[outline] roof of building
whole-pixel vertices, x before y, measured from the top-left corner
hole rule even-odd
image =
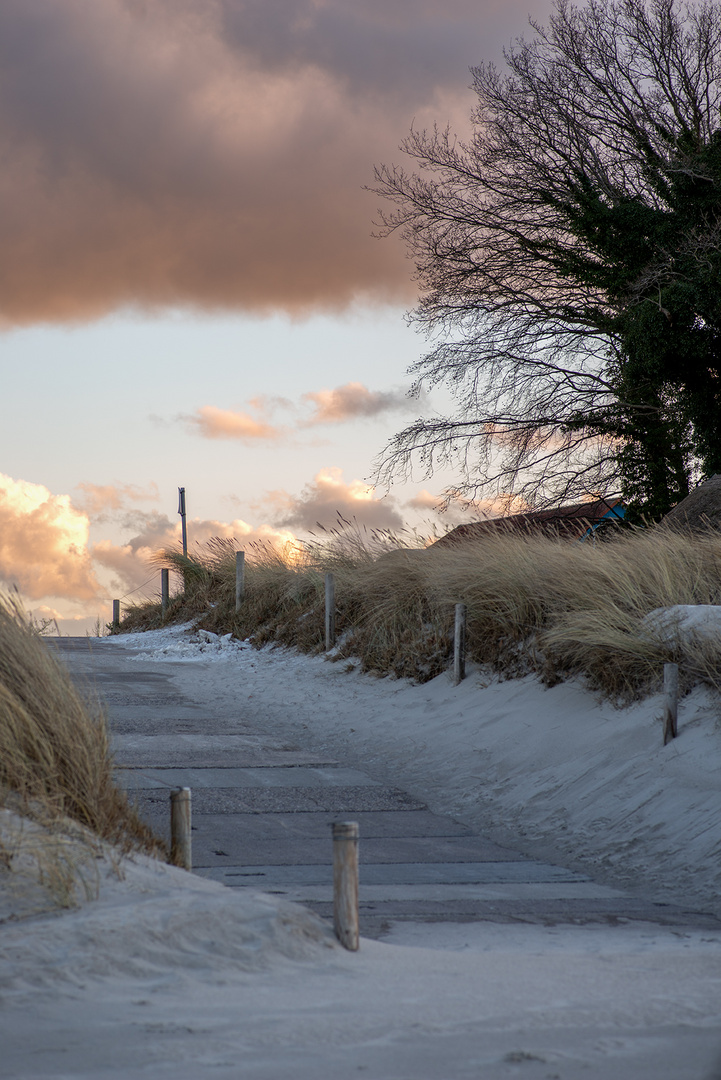
[[[460,525],[435,542],[445,546],[460,543],[470,542],[500,531],[540,534],[578,540],[591,530],[595,530],[603,520],[622,520],[625,512],[621,499],[608,500],[602,499],[544,510],[526,512]]]
[[[662,524],[694,530],[701,530],[711,528],[721,529],[721,475],[715,474],[697,487],[684,499],[669,511],[662,520]]]

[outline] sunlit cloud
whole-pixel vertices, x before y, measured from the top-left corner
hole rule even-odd
[[[157,484],[151,483],[145,488],[130,484],[110,485],[98,485],[81,481],[76,487],[81,491],[81,495],[73,500],[74,505],[95,521],[104,520],[108,514],[120,512],[129,504],[141,502],[157,502],[160,496]]]
[[[372,391],[359,382],[351,382],[334,389],[306,393],[302,399],[315,407],[312,416],[302,422],[303,426],[342,422],[358,418],[374,417],[386,412],[408,407],[408,398],[401,392],[388,392]]]
[[[32,608],[28,613],[33,621],[37,625],[46,622],[57,622],[65,617],[62,612],[57,609],[46,604],[42,604]],[[77,618],[82,619],[82,615]]]
[[[420,511],[428,511],[438,513],[442,511],[443,498],[439,495],[435,495],[424,489],[419,492],[405,503],[407,506]]]
[[[38,619],[66,620],[95,614],[98,607],[112,597],[152,595],[159,587],[159,572],[152,559],[163,548],[179,548],[181,541],[180,520],[156,511],[127,510],[118,525],[129,537],[122,542],[106,539],[90,542],[90,520],[87,513],[75,507],[68,495],[55,495],[43,486],[0,474],[0,578],[8,588],[16,586],[27,602],[39,601],[31,609]],[[190,548],[201,547],[212,537],[233,538],[240,550],[261,543],[281,549],[297,540],[291,529],[266,522],[254,526],[240,518],[229,521],[193,518],[187,523]],[[124,487],[84,485],[100,505],[122,510]],[[73,601],[71,609],[55,601]],[[131,497],[141,490],[130,486]]]
[[[153,560],[157,553],[165,549],[179,549],[181,542],[181,526],[179,520],[170,518],[164,514],[136,512],[125,521],[138,531],[121,545],[105,539],[92,545],[92,558],[98,565],[111,572],[111,586],[117,598],[130,597],[138,593],[142,596],[157,593],[160,587],[160,573]],[[287,545],[296,543],[293,531],[264,523],[256,527],[240,519],[227,522],[212,519],[190,518],[187,523],[189,552],[200,550],[211,539],[217,537],[236,541],[238,549],[250,549],[254,545],[260,543],[283,549]]]
[[[262,415],[267,416],[275,412],[279,409],[294,409],[293,402],[288,398],[277,395],[269,395],[261,394],[249,400],[248,404],[258,413]]]
[[[441,524],[453,527],[459,524],[528,511],[529,506],[521,497],[511,494],[500,494],[492,498],[478,499],[468,499],[442,493],[435,494],[423,489],[405,502],[405,506],[417,511],[430,513],[437,516]]]
[[[321,470],[310,483],[306,484],[300,495],[294,496],[280,489],[269,493],[262,505],[274,510],[274,517],[278,527],[312,531],[319,525],[326,529],[336,526],[339,517],[373,528],[397,530],[403,528],[403,521],[394,499],[387,497],[383,499],[376,498],[374,488],[359,480],[344,483],[342,469],[332,467]]]
[[[408,398],[402,391],[372,391],[359,382],[351,382],[339,387],[307,392],[301,396],[300,403],[296,403],[285,397],[260,395],[250,400],[248,404],[255,414],[204,404],[192,414],[178,417],[192,432],[208,439],[229,439],[249,444],[263,440],[276,441],[289,437],[293,431],[328,424],[336,424],[361,418],[369,418],[408,407]],[[271,417],[280,410],[292,415],[291,425],[277,426],[271,422]],[[311,415],[302,415],[302,408],[311,405]]]
[[[23,596],[33,600],[51,597],[84,601],[96,598],[100,589],[88,551],[89,524],[88,515],[74,507],[68,495],[54,495],[46,487],[0,474],[0,578],[8,585],[16,585]]]
[[[199,407],[195,414],[183,418],[189,426],[201,436],[210,439],[226,439],[239,441],[245,443],[251,443],[261,440],[277,440],[281,435],[281,430],[261,419],[256,418],[247,413],[221,409],[210,405]]]

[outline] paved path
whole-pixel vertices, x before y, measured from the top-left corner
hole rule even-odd
[[[560,867],[526,858],[477,834],[458,821],[432,813],[404,791],[382,785],[369,774],[268,736],[249,711],[238,717],[223,715],[209,702],[202,707],[178,690],[173,678],[179,664],[142,662],[116,642],[102,639],[49,638],[75,679],[102,697],[109,713],[119,780],[133,794],[146,820],[167,839],[169,818],[169,789],[185,785],[193,790],[193,871],[233,887],[258,888],[306,904],[324,917],[332,916],[331,823],[338,820],[358,820],[361,839],[361,934],[378,938],[396,921],[525,921],[549,923],[614,921],[628,919],[719,929],[721,923],[713,916],[633,897]]]

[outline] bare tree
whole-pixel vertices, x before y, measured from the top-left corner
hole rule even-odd
[[[454,394],[458,410],[450,417],[420,419],[399,433],[387,448],[378,471],[381,480],[407,472],[418,458],[428,474],[441,462],[459,466],[456,494],[470,496],[489,490],[515,492],[536,503],[625,489],[642,504],[644,488],[655,488],[650,503],[659,511],[683,495],[694,472],[715,465],[712,431],[721,432],[721,400],[708,400],[721,373],[721,288],[721,10],[709,0],[683,8],[673,0],[592,0],[580,9],[558,0],[547,29],[533,22],[534,40],[520,40],[506,52],[506,73],[486,64],[472,70],[477,101],[471,141],[456,140],[449,131],[411,132],[402,147],[419,171],[381,165],[376,171],[376,191],[396,205],[382,215],[382,232],[400,231],[415,262],[421,298],[412,318],[431,340],[431,350],[413,368],[416,389],[445,383]],[[663,362],[648,354],[657,338]],[[683,374],[688,360],[694,377]]]

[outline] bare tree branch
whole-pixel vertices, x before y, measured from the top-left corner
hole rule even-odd
[[[447,130],[411,131],[401,147],[416,169],[380,165],[376,170],[376,190],[387,202],[379,223],[380,233],[400,232],[414,261],[420,298],[412,320],[437,343],[413,368],[416,389],[449,386],[459,407],[451,418],[419,419],[394,438],[379,463],[378,478],[387,481],[418,463],[428,476],[439,463],[460,469],[456,490],[469,497],[489,491],[519,492],[535,504],[593,492],[616,493],[628,482],[630,453],[663,456],[667,479],[674,478],[663,499],[683,490],[694,470],[711,462],[702,430],[705,422],[696,399],[721,371],[721,356],[708,329],[721,324],[719,277],[721,262],[721,10],[710,0],[684,7],[671,0],[589,0],[583,9],[558,0],[547,28],[531,23],[536,36],[507,50],[505,73],[486,63],[471,70],[477,98],[473,138],[464,143]],[[701,381],[684,383],[679,360],[665,359],[657,372],[642,339],[651,315],[669,324],[677,354],[692,339]],[[664,331],[654,324],[647,341]]]

